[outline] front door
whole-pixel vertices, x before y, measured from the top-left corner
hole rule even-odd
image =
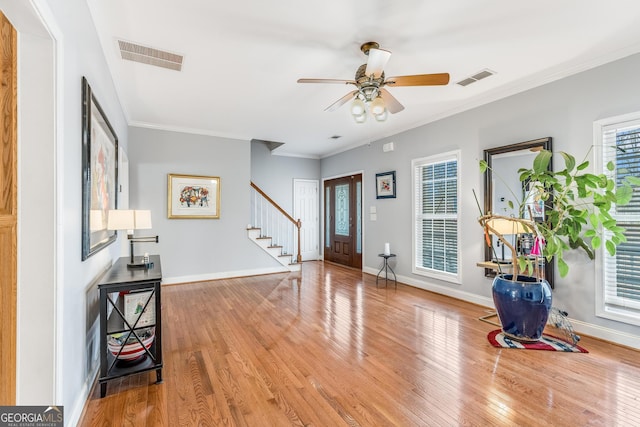
[[[325,260],[356,268],[362,269],[362,211],[361,207],[362,193],[362,174],[344,177],[325,181],[324,187],[325,201],[325,235],[324,256]]]

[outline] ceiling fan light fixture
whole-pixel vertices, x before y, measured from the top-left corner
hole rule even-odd
[[[373,115],[376,121],[383,122],[392,114],[402,111],[405,107],[384,87],[419,86],[429,86],[448,85],[450,77],[449,73],[421,74],[398,76],[386,78],[384,69],[391,55],[390,51],[380,48],[378,43],[373,41],[361,44],[361,51],[368,56],[367,63],[358,66],[353,80],[308,78],[298,79],[298,83],[325,83],[354,85],[355,89],[345,95],[326,108],[325,111],[333,111],[350,101],[350,113],[357,123],[364,123],[368,114]],[[492,74],[487,70],[476,74],[471,78],[480,79]]]
[[[386,109],[385,104],[383,100],[380,96],[378,96],[371,102],[370,106],[370,110],[373,115],[380,115],[384,113]]]
[[[353,115],[353,117],[356,123],[363,123],[366,121],[366,117],[367,117],[365,112],[364,112],[361,114],[357,115]]]
[[[356,97],[353,101],[351,105],[351,112],[354,117],[357,116],[363,115],[365,112],[365,105],[363,101],[358,97]]]
[[[375,114],[374,116],[376,120],[376,121],[381,122],[387,121],[386,120],[388,116],[387,110],[386,109],[380,114]]]

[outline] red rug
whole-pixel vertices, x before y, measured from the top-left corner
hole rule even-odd
[[[537,350],[555,351],[581,353],[588,353],[587,350],[577,345],[572,344],[552,335],[544,334],[542,338],[537,342],[533,343],[524,343],[511,339],[505,335],[500,329],[492,331],[488,334],[487,339],[494,347]]]

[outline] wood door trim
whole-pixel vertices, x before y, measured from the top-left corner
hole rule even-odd
[[[17,346],[16,342],[17,320],[17,64],[17,33],[6,17],[0,11],[0,82],[0,153],[0,249],[4,255],[0,262],[0,326],[0,384],[0,405],[12,406],[16,404],[16,374]]]

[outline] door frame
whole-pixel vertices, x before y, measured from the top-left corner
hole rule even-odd
[[[18,270],[17,290],[18,294],[16,323],[17,331],[16,403],[20,405],[33,400],[60,404],[63,394],[63,347],[64,311],[62,306],[64,293],[63,282],[65,245],[62,238],[64,226],[64,195],[59,186],[64,180],[65,135],[64,128],[64,97],[65,77],[63,66],[62,34],[47,3],[42,0],[23,2],[0,0],[0,7],[18,32],[18,174]],[[46,177],[47,193],[41,201],[24,195],[42,191],[43,179],[24,179],[34,177]],[[33,157],[28,154],[37,151],[41,156]],[[39,268],[33,268],[35,258]],[[37,371],[32,368],[36,365],[41,366]]]
[[[0,94],[2,99],[2,122],[0,150],[0,156],[3,160],[3,167],[0,173],[2,177],[3,191],[0,209],[0,250],[3,254],[0,275],[0,301],[2,305],[0,343],[2,359],[0,363],[0,375],[3,379],[0,388],[0,405],[9,406],[16,406],[17,374],[17,358],[18,274],[18,184],[19,180],[18,167],[18,85],[17,78],[18,56],[18,32],[7,17],[2,12],[2,36],[0,42],[2,49],[2,60],[0,64],[3,75],[3,86]]]
[[[362,243],[362,266],[361,270],[364,269],[365,261],[365,244],[366,223],[364,215],[365,209],[365,193],[366,191],[365,174],[364,170],[358,170],[336,175],[334,175],[322,178],[322,183],[319,191],[320,195],[320,244],[323,249],[320,254],[320,259],[324,261],[324,257],[325,237],[326,233],[325,226],[326,226],[325,221],[326,214],[325,209],[325,182],[331,180],[341,178],[349,177],[353,175],[362,175],[361,209],[362,209],[361,215],[362,219],[362,237],[361,235]]]

